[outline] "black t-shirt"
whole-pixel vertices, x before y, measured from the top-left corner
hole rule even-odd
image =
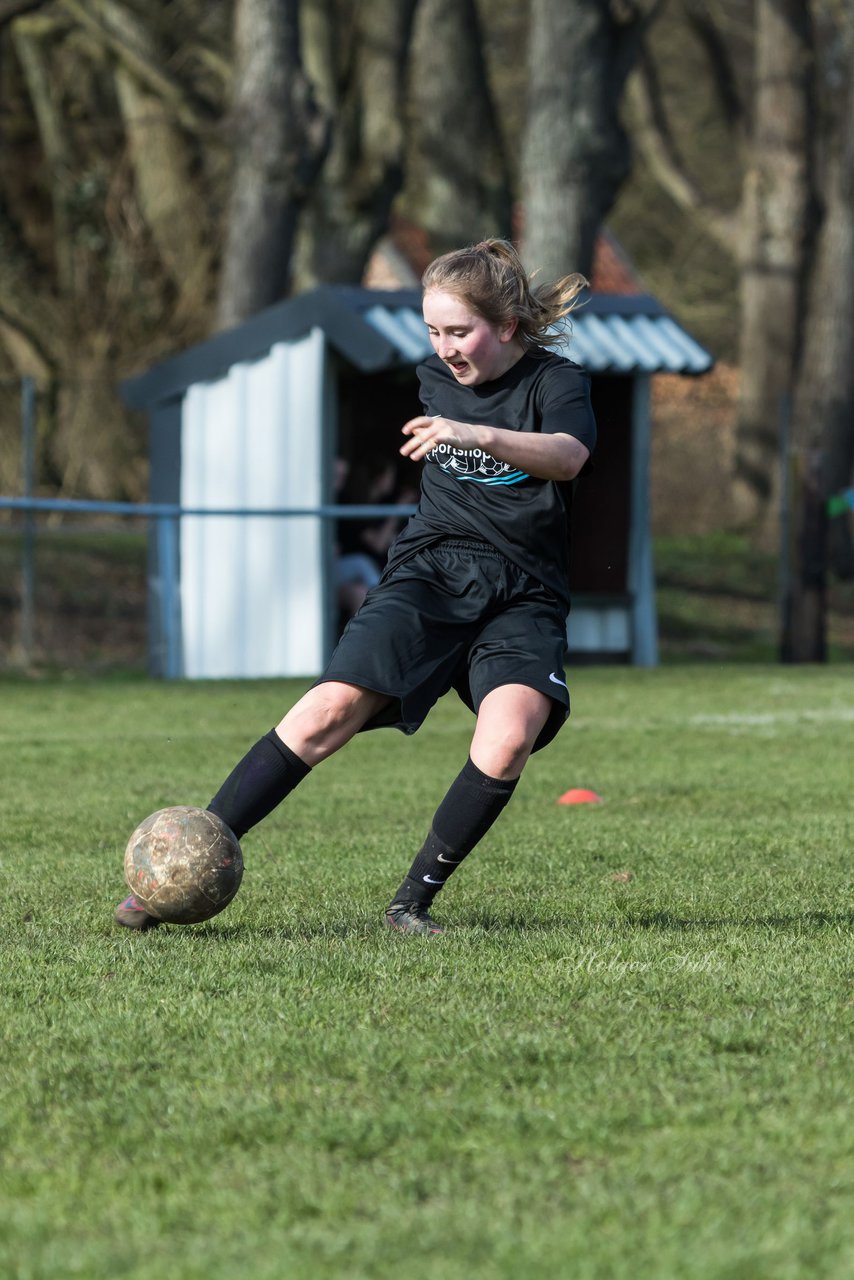
[[[568,606],[570,484],[536,478],[479,450],[461,450],[443,444],[430,451],[425,460],[419,506],[390,549],[387,572],[422,548],[444,538],[473,538],[487,542],[554,592]],[[591,406],[589,375],[574,363],[539,347],[524,354],[501,378],[470,387],[459,384],[450,369],[435,355],[418,367],[421,399],[426,415],[520,431],[570,434],[592,451],[596,442],[596,425]]]

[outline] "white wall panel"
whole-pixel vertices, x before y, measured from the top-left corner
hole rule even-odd
[[[320,672],[323,660],[323,590],[321,521],[316,517],[202,516],[181,519],[181,588],[184,674],[190,678],[310,675]],[[316,330],[298,342],[277,345],[266,357],[250,364],[235,365],[219,382],[193,385],[185,396],[182,427],[181,501],[182,507],[239,509],[314,508],[321,504],[325,346],[323,332]]]
[[[629,607],[616,604],[599,605],[573,604],[568,621],[568,646],[571,660],[573,653],[629,654],[631,648],[631,621]]]

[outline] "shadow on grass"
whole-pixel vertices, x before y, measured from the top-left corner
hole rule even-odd
[[[645,913],[636,915],[620,914],[619,921],[633,927],[653,930],[672,931],[720,927],[746,927],[787,928],[800,925],[812,927],[842,926],[851,927],[854,923],[854,911],[842,912],[812,912],[743,917],[733,916],[685,918],[666,912]]]
[[[359,924],[344,920],[329,922],[319,926],[306,925],[298,926],[256,925],[250,922],[237,925],[221,926],[202,924],[184,926],[165,922],[161,928],[145,932],[144,936],[184,936],[212,945],[239,940],[243,941],[253,938],[261,938],[269,940],[296,941],[317,938],[366,938],[373,930],[373,921]],[[126,931],[135,934],[139,931]]]
[[[667,912],[628,914],[620,911],[608,919],[586,917],[581,915],[550,917],[534,920],[516,913],[502,914],[481,911],[457,917],[449,925],[449,932],[454,928],[472,928],[492,934],[542,934],[564,930],[579,930],[589,928],[591,924],[672,932],[709,929],[725,927],[786,929],[794,927],[814,928],[854,926],[854,911],[840,912],[811,912],[757,916],[683,917]]]
[[[749,929],[762,928],[786,929],[800,927],[811,929],[854,926],[854,911],[841,912],[813,912],[760,916],[680,917],[667,912],[644,913],[635,915],[619,913],[609,921],[578,916],[564,916],[533,920],[518,914],[473,913],[461,915],[447,921],[448,937],[473,930],[494,935],[540,935],[567,930],[582,930],[594,923],[663,932],[678,932],[729,927]],[[352,919],[333,920],[317,925],[288,926],[243,924],[227,925],[202,924],[193,926],[166,925],[163,930],[151,931],[162,937],[167,933],[186,933],[195,940],[213,945],[255,937],[286,942],[325,938],[363,940],[373,935],[383,921],[371,918],[354,923]],[[388,937],[399,936],[388,930],[384,930]]]

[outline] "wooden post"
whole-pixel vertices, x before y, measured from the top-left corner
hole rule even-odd
[[[783,602],[783,628],[780,660],[791,663],[827,662],[826,611],[827,541],[827,518],[821,451],[814,449],[808,452],[793,454],[790,475],[792,504],[789,542],[791,555],[787,589]]]

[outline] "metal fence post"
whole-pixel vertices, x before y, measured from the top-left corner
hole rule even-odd
[[[180,629],[180,603],[178,589],[178,538],[179,520],[177,516],[161,515],[157,520],[157,558],[160,581],[160,630],[164,646],[164,676],[168,679],[178,679],[182,674],[182,651]]]
[[[35,514],[30,508],[24,511],[23,526],[20,628],[20,647],[22,664],[27,667],[32,666],[34,641],[35,594],[35,537],[36,533]],[[33,498],[35,462],[35,396],[33,378],[25,375],[21,380],[22,485],[24,499]]]

